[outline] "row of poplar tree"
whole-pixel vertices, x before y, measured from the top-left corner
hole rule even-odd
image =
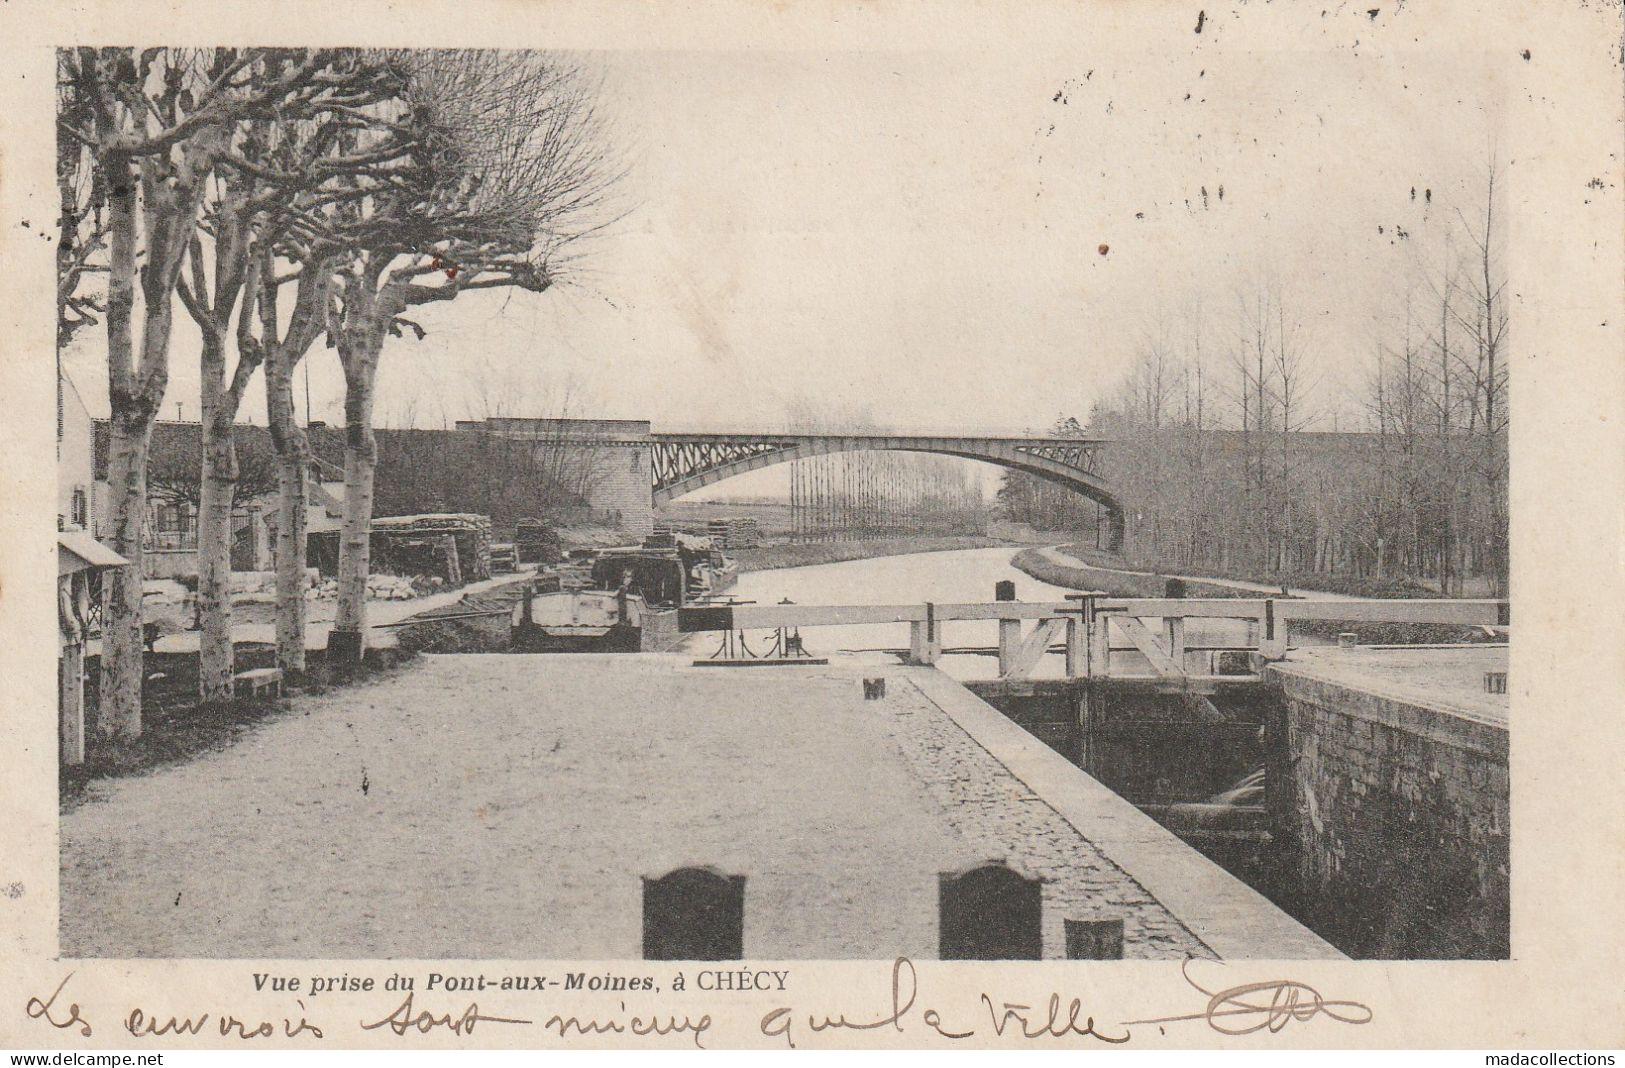
[[[978,535],[987,533],[987,511],[978,475],[961,462],[945,458],[887,453],[842,453],[794,461],[790,474],[791,536],[798,541],[870,540],[919,534]]]

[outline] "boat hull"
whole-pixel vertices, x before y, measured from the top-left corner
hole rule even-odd
[[[605,628],[546,627],[533,624],[519,624],[512,627],[510,635],[510,646],[514,651],[539,653],[554,652],[635,652],[641,648],[641,632],[639,627],[617,625]]]
[[[642,618],[646,610],[640,598],[603,591],[561,591],[528,595],[514,611],[510,636],[510,647],[517,651],[531,652],[634,651],[640,647]]]

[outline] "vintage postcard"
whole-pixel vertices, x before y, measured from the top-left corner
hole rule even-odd
[[[1622,957],[1625,393],[1621,7],[1613,3],[774,3],[358,2],[251,5],[13,2],[0,11],[0,226],[5,526],[1,543],[0,1045],[9,1050],[641,1048],[1445,1048],[1592,1052],[1625,1046]]]

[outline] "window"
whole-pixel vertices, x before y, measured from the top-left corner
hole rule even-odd
[[[87,497],[83,488],[75,488],[72,495],[70,522],[84,530],[88,525],[88,512]]]
[[[195,550],[197,546],[196,509],[190,502],[163,502],[153,508],[148,547],[157,550]]]

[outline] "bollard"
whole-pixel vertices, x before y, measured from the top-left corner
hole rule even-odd
[[[998,656],[999,674],[1003,676],[1008,675],[1013,668],[1021,643],[1021,621],[1017,619],[999,619]],[[1013,602],[1015,598],[1015,583],[1010,580],[1002,580],[995,585],[995,600],[1002,602]]]
[[[935,618],[935,605],[926,603],[926,620],[915,620],[910,623],[910,651],[908,663],[918,665],[934,665],[940,657],[942,650],[942,640],[939,625]]]

